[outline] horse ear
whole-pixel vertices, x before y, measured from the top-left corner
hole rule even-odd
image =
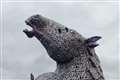
[[[92,37],[91,37],[87,39],[86,39],[84,44],[88,47],[93,48],[97,47],[99,45],[95,42],[97,41],[102,38],[99,36],[94,36]]]

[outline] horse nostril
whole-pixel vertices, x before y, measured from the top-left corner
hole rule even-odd
[[[58,32],[61,33],[62,32],[61,29],[58,29]]]

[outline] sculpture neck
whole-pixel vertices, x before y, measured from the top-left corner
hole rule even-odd
[[[82,56],[76,57],[68,63],[62,64],[57,64],[57,68],[55,72],[61,74],[62,75],[64,73],[72,72],[76,71],[76,70],[80,72],[86,70],[86,68],[87,58],[85,54],[80,55]]]
[[[67,78],[70,78],[72,80],[89,80],[87,79],[92,80],[104,80],[102,69],[101,69],[99,60],[97,56],[94,51],[94,49],[93,49],[88,52],[86,52],[77,57],[76,57],[68,63],[62,64],[57,64],[57,68],[55,72],[60,75],[62,79],[59,80],[62,80],[64,79],[67,80]]]

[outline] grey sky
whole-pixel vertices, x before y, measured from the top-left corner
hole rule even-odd
[[[10,79],[18,79],[29,80],[29,75],[32,71],[36,76],[38,75],[45,72],[54,71],[56,67],[56,65],[54,61],[48,57],[46,50],[44,48],[39,41],[38,42],[35,38],[29,39],[26,36],[22,31],[24,29],[29,27],[24,23],[25,19],[29,17],[34,14],[40,14],[46,17],[48,17],[68,27],[76,30],[81,34],[86,37],[90,37],[93,36],[98,35],[102,36],[102,39],[98,42],[100,46],[96,48],[96,52],[99,57],[101,61],[101,64],[103,68],[106,80],[119,80],[118,75],[118,24],[118,4],[116,3],[97,3],[99,2],[94,3],[90,2],[74,3],[62,3],[64,2],[58,3],[54,3],[56,2],[50,3],[16,3],[13,2],[9,3],[4,3],[3,6],[3,12],[2,10],[3,16],[3,65],[0,67],[3,68],[3,77],[5,80]]]
[[[97,2],[102,1],[119,1],[117,0],[58,0],[61,1],[89,1],[87,2],[92,1],[99,1]],[[49,0],[4,0],[7,1],[51,1]],[[53,1],[59,1],[57,0],[50,0]]]

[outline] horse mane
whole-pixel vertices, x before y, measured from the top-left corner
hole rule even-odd
[[[87,54],[89,65],[87,67],[88,70],[91,75],[95,80],[99,79],[103,79],[104,80],[103,72],[100,65],[100,61],[98,57],[95,52],[94,48],[87,48],[88,53]]]

